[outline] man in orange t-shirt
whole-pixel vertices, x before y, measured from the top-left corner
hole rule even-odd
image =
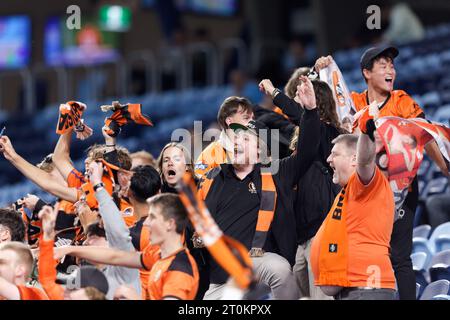
[[[360,64],[362,74],[367,84],[368,89],[361,93],[352,92],[352,98],[357,111],[376,101],[379,105],[379,117],[392,116],[404,118],[425,118],[424,112],[414,100],[403,90],[394,90],[394,84],[396,77],[396,71],[393,60],[398,56],[399,52],[397,48],[387,45],[370,48],[363,53]],[[412,251],[412,233],[414,222],[414,216],[418,203],[418,183],[416,178],[411,185],[407,196],[400,210],[404,213],[399,215],[400,219],[395,222],[391,242],[391,259],[395,272],[399,293],[400,300],[415,300],[416,292],[415,277],[410,256]],[[425,146],[426,153],[436,164],[444,175],[449,176],[447,165],[436,143],[432,142]],[[333,59],[329,56],[318,58],[315,67],[317,71],[326,67]]]
[[[47,295],[41,289],[33,287],[26,286],[26,283],[31,273],[33,265],[33,257],[31,251],[27,245],[23,243],[13,241],[0,244],[0,300],[4,299],[9,300],[48,300]]]
[[[375,163],[375,145],[372,130],[370,134],[353,135],[347,134],[339,136],[333,141],[334,145],[331,154],[327,160],[334,171],[333,176],[333,182],[343,187],[313,241],[311,249],[311,263],[316,285],[320,286],[326,295],[334,295],[336,299],[355,300],[377,299],[388,300],[394,299],[396,284],[394,274],[389,256],[389,249],[394,217],[394,203],[393,194],[387,180]]]

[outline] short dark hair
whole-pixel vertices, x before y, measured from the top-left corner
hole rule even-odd
[[[362,74],[365,81],[367,84],[367,80],[364,74],[364,69],[370,70],[371,72],[374,66],[374,63],[378,61],[383,58],[388,59],[389,59],[393,62],[395,58],[395,57],[392,52],[388,51],[386,51],[377,56],[371,60],[370,61],[365,67],[361,69]]]
[[[165,220],[174,219],[176,224],[176,232],[181,235],[185,229],[187,225],[187,213],[186,209],[180,199],[178,195],[174,194],[167,193],[163,193],[154,196],[147,200],[149,205],[158,207],[161,213]]]
[[[88,225],[86,232],[85,231],[86,236],[93,236],[102,237],[106,239],[106,234],[105,230],[101,225],[99,221],[93,223]]]
[[[11,241],[25,242],[25,225],[20,212],[11,209],[1,208],[0,211],[0,225],[5,227],[10,231],[11,237]]]
[[[151,166],[147,165],[143,166],[138,166],[132,170],[134,173],[130,181],[130,189],[132,192],[135,199],[139,202],[144,203],[150,197],[156,195],[161,188],[161,178],[157,170]]]
[[[230,96],[224,100],[220,108],[218,113],[217,120],[221,128],[225,130],[229,127],[226,123],[226,118],[233,115],[237,113],[240,107],[241,107],[243,111],[249,113],[253,112],[252,104],[247,98],[234,96]]]

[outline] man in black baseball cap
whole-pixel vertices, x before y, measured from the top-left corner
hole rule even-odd
[[[263,122],[255,120],[250,120],[247,125],[243,125],[239,123],[231,123],[229,126],[230,129],[234,131],[236,135],[234,139],[235,140],[234,155],[236,157],[235,161],[239,164],[246,163],[250,161],[252,163],[258,163],[258,162],[266,164],[270,161],[269,154],[271,143],[270,130]],[[252,153],[250,148],[246,148],[247,143],[244,142],[242,138],[241,133],[248,133],[256,137],[255,142],[259,150],[258,155]],[[250,159],[243,159],[242,156],[248,157],[249,155]]]
[[[361,70],[366,69],[371,69],[371,66],[376,58],[380,56],[387,56],[392,57],[392,60],[398,56],[399,52],[397,48],[393,46],[387,45],[380,45],[382,46],[372,47],[366,50],[361,57],[360,62]]]

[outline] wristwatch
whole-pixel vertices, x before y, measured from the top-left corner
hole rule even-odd
[[[102,182],[99,183],[93,186],[94,191],[95,191],[96,193],[99,188],[104,188],[104,183]]]

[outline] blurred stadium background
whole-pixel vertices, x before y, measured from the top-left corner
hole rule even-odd
[[[342,70],[350,90],[360,91],[366,89],[359,67],[359,58],[367,47],[380,40],[393,22],[387,13],[389,5],[395,5],[399,1],[255,0],[86,0],[82,1],[64,0],[2,0],[0,4],[0,126],[6,125],[6,134],[10,137],[17,152],[33,163],[37,163],[54,148],[57,138],[55,131],[59,104],[71,100],[83,101],[89,106],[84,120],[95,129],[94,136],[84,142],[73,141],[72,156],[77,168],[83,168],[82,158],[84,149],[94,142],[101,142],[101,127],[104,116],[97,107],[115,100],[139,103],[155,123],[155,128],[127,127],[119,142],[131,151],[145,149],[157,157],[162,146],[169,141],[173,130],[179,128],[192,129],[194,120],[202,120],[204,129],[214,122],[218,108],[225,97],[234,94],[246,96],[254,103],[261,102],[262,96],[257,87],[258,80],[269,77],[277,87],[283,87],[295,67],[313,65],[316,58],[331,53]],[[395,87],[407,91],[424,109],[428,118],[449,125],[450,109],[450,0],[417,0],[405,2],[423,26],[423,33],[412,39],[391,38],[400,48],[400,55],[396,60],[397,79]],[[29,192],[49,200],[49,196],[44,194],[2,158],[0,162],[0,205],[6,205]],[[440,279],[428,271],[437,252],[450,249],[450,241],[434,243],[441,234],[429,238],[431,230],[424,231],[415,238],[415,262],[418,276],[426,282]],[[416,225],[427,223],[424,200],[431,195],[443,193],[449,188],[448,181],[427,157],[420,167],[419,176],[421,205],[416,213]],[[365,11],[372,3],[381,7],[381,30],[369,30],[366,25],[369,14]],[[67,7],[77,4],[81,14],[81,30],[68,30],[66,22],[73,12],[67,13]],[[450,226],[442,233],[450,239]]]

